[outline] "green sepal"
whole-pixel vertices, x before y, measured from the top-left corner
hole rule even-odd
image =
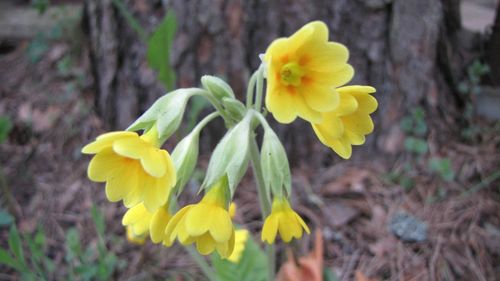
[[[180,194],[187,183],[191,177],[195,168],[197,162],[199,151],[199,130],[193,131],[179,142],[172,153],[172,158],[174,165],[176,169],[177,177],[177,182],[175,188],[176,194]]]
[[[188,99],[200,90],[196,88],[190,88],[188,89],[181,89],[168,93],[159,99],[145,112],[131,125],[127,129],[127,131],[148,130],[156,123],[160,139],[166,139],[172,135],[178,128],[180,126]]]
[[[228,131],[216,147],[211,157],[205,178],[201,188],[205,189],[208,188],[219,181],[222,177],[226,175],[228,179],[228,183],[231,193],[231,198],[234,193],[236,187],[247,170],[249,158],[249,148],[250,126],[252,118],[252,114],[248,113],[245,118]]]
[[[291,194],[291,177],[289,165],[286,152],[278,137],[270,127],[264,127],[265,129],[262,147],[261,150],[261,166],[266,189],[269,197],[269,193],[271,190],[274,196],[283,196],[283,186],[288,196]]]
[[[246,110],[246,109],[243,103],[242,103],[238,100],[234,98],[228,98],[226,97],[222,99],[222,103],[226,111],[230,116],[236,120],[240,120],[244,117]]]
[[[201,79],[201,82],[204,88],[210,92],[213,96],[220,100],[221,100],[226,97],[228,97],[234,99],[235,97],[234,93],[232,89],[226,82],[221,79],[217,77],[208,75],[204,75]]]

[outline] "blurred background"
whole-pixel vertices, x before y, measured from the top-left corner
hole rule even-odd
[[[330,39],[344,44],[351,50],[350,62],[357,71],[351,84],[367,84],[376,87],[379,107],[375,115],[375,131],[364,146],[353,148],[353,159],[345,161],[319,142],[308,124],[298,121],[288,127],[272,122],[287,149],[293,173],[293,204],[312,229],[319,229],[324,239],[324,265],[333,280],[500,280],[500,6],[497,0],[332,0],[328,1],[242,0],[0,0],[0,188],[0,280],[204,280],[198,268],[181,247],[166,248],[150,243],[141,246],[128,243],[121,221],[125,209],[122,204],[106,202],[103,185],[90,182],[86,177],[86,167],[90,158],[80,154],[81,148],[100,134],[112,130],[123,130],[159,97],[173,88],[200,86],[200,76],[207,74],[219,76],[230,84],[239,98],[243,99],[249,77],[260,64],[259,56],[274,38],[289,35],[309,21],[322,20],[330,27]],[[249,170],[234,198],[239,207],[235,221],[251,229],[257,240],[262,226],[254,183]],[[202,133],[200,162],[183,200],[193,202],[212,150],[225,131],[223,123],[214,122]],[[203,100],[194,99],[190,102],[181,130],[164,145],[171,152],[175,145],[210,108]],[[298,255],[307,253],[314,236],[310,235],[291,246]],[[280,245],[279,263],[286,259],[284,246]]]

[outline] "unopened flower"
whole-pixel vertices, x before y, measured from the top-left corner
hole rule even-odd
[[[227,258],[229,261],[237,264],[240,260],[243,253],[245,249],[245,246],[249,236],[249,231],[245,229],[239,229],[235,231],[235,240],[234,249],[231,255]]]
[[[280,123],[291,123],[298,116],[310,122],[316,123],[321,121],[323,112],[329,112],[337,106],[339,98],[335,88],[343,85],[351,79],[354,73],[353,69],[347,62],[349,53],[345,45],[328,41],[329,32],[327,26],[323,22],[317,21],[306,24],[290,37],[277,39],[269,46],[263,59],[267,69],[267,84],[266,107]]]
[[[375,92],[375,88],[368,86],[346,86],[337,89],[340,96],[339,106],[334,110],[323,114],[323,120],[318,123],[311,123],[316,134],[322,143],[334,150],[340,156],[345,159],[350,158],[352,153],[352,145],[362,145],[365,141],[365,136],[371,133],[374,129],[374,125],[370,115],[376,110],[378,105],[377,101],[371,94]]]
[[[145,236],[150,236],[153,243],[159,243],[163,241],[165,237],[165,230],[168,223],[171,217],[171,215],[168,210],[168,206],[166,205],[159,208],[154,212],[150,212],[145,208],[144,204],[141,203],[129,209],[125,214],[122,220],[122,224],[127,227],[127,229],[131,231],[134,236],[142,237]]]
[[[227,185],[227,177],[210,188],[199,203],[190,205],[184,207],[175,214],[170,221],[165,231],[166,237],[164,243],[168,245],[172,243],[177,238],[181,244],[186,245],[196,243],[197,250],[203,255],[207,255],[216,250],[222,257],[226,258],[230,256],[234,249],[235,237],[235,232],[228,209],[229,204],[227,199],[229,191]]]
[[[284,198],[274,198],[271,213],[266,219],[263,226],[261,238],[264,241],[270,244],[274,243],[276,236],[278,232],[283,241],[288,243],[294,238],[298,239],[301,238],[304,230],[309,234],[310,230],[303,220],[290,206],[289,202]]]
[[[158,133],[155,125],[147,133],[141,136],[134,132],[127,132],[123,131],[107,133],[100,136],[93,142],[87,145],[82,149],[82,153],[95,155],[90,162],[88,168],[88,177],[94,182],[106,182],[106,197],[113,202],[123,200],[125,206],[129,208],[143,202],[145,207],[151,212],[165,204],[172,188],[176,181],[176,172],[169,153],[165,150],[159,148]]]

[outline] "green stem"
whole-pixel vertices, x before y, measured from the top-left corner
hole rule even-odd
[[[187,246],[185,247],[188,253],[200,268],[207,278],[211,281],[218,281],[218,279],[215,273],[210,267],[203,257],[195,250],[194,250],[192,246]]]
[[[259,68],[256,73],[257,73],[256,91],[256,95],[254,107],[256,111],[260,112],[262,107],[263,86],[263,71],[264,69],[262,63]]]
[[[229,117],[217,99],[208,92],[208,91],[200,89],[196,89],[198,90],[196,93],[206,98],[214,107],[219,113],[222,117],[228,126],[231,127],[234,125],[234,121]]]
[[[251,77],[249,83],[247,90],[246,101],[246,106],[248,109],[252,106],[253,102],[254,93],[255,89],[255,85],[257,80],[258,72],[258,70],[254,72]]]
[[[254,176],[257,184],[257,188],[263,221],[265,221],[266,217],[270,214],[271,210],[271,204],[265,186],[260,159],[259,150],[257,142],[254,135],[251,141],[250,148],[250,154]],[[269,281],[273,281],[275,276],[275,248],[273,244],[269,245],[266,245],[266,252],[269,264],[268,271],[268,275]]]
[[[218,112],[213,112],[201,120],[193,129],[191,133],[198,133],[211,121],[215,118],[221,115],[220,112],[216,111]]]

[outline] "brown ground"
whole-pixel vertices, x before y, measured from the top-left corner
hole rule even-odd
[[[432,136],[438,133],[430,131],[431,154],[450,158],[457,175],[456,182],[448,183],[429,173],[423,161],[410,158],[406,155],[394,157],[394,161],[370,160],[358,165],[343,161],[331,167],[311,167],[303,164],[294,169],[295,206],[312,227],[322,229],[325,240],[325,264],[336,273],[340,280],[352,280],[356,271],[379,280],[498,280],[500,276],[500,208],[499,179],[488,182],[488,177],[500,170],[500,135],[497,130],[484,130],[479,141],[473,145],[465,144],[450,136],[445,144],[439,144]],[[27,41],[18,41],[8,45],[2,44],[0,56],[0,115],[10,117],[14,124],[14,128],[7,142],[0,146],[0,163],[8,182],[10,194],[2,193],[2,205],[15,215],[19,229],[26,233],[33,233],[38,225],[42,225],[48,237],[47,255],[53,258],[58,268],[52,279],[59,280],[66,272],[63,241],[69,228],[74,226],[80,231],[84,245],[95,245],[96,237],[89,210],[94,202],[104,212],[107,224],[108,248],[128,264],[113,275],[116,280],[142,280],[159,279],[185,271],[197,273],[194,264],[179,246],[168,249],[149,244],[143,247],[128,244],[125,240],[123,228],[120,223],[124,208],[118,204],[111,204],[104,199],[103,187],[86,179],[86,168],[89,158],[80,154],[81,147],[106,130],[93,108],[93,91],[85,51],[73,53],[74,45],[63,42],[53,43],[40,61],[34,64],[27,59]],[[389,231],[388,224],[393,214],[403,210],[428,224],[428,239],[423,242],[402,242]],[[253,184],[248,176],[239,189],[236,200],[239,206],[238,222],[243,223],[258,235],[261,225]],[[410,192],[384,178],[388,172],[398,170],[408,161],[413,162],[416,185]],[[17,280],[16,273],[1,267],[0,280]],[[309,237],[294,245],[298,252],[305,252]],[[6,248],[7,227],[0,229],[1,245]],[[66,57],[72,62],[66,70],[61,62]],[[482,122],[479,126],[487,129],[491,124]]]

